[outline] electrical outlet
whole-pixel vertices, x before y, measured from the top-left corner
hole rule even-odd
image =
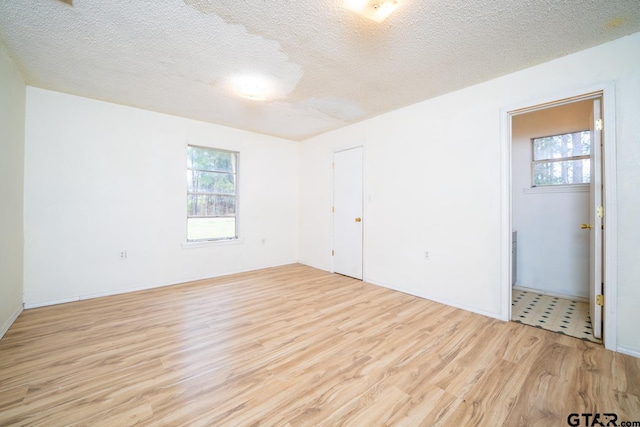
[[[425,260],[429,260],[430,258],[430,256],[429,251],[425,251],[424,254],[424,258]]]
[[[120,254],[120,258],[121,260],[125,260],[127,257],[127,251],[121,251]]]

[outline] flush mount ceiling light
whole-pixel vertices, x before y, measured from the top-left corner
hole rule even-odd
[[[240,96],[247,99],[259,101],[263,101],[269,99],[273,91],[273,86],[269,79],[259,75],[251,74],[245,74],[243,75],[238,75],[232,78],[231,83],[233,90]]]
[[[381,22],[391,14],[400,4],[402,0],[346,0],[346,8],[368,19],[370,19],[376,22]]]

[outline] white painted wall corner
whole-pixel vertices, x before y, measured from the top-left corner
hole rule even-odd
[[[2,339],[6,333],[8,331],[15,321],[23,311],[25,307],[21,306],[17,308],[14,312],[7,320],[2,326],[0,329],[0,339]]]

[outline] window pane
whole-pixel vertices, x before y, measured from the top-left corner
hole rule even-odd
[[[574,160],[551,162],[543,162],[534,164],[534,186],[590,183],[590,159],[582,159],[580,160]]]
[[[237,165],[238,157],[237,153],[202,147],[188,146],[187,159],[187,241],[204,240],[233,239],[237,238]]]
[[[236,153],[190,146],[188,148],[188,168],[209,171],[228,172],[235,173],[236,165]]]
[[[187,170],[188,190],[190,192],[200,192],[226,194],[235,194],[235,175],[227,173],[210,172]]]
[[[534,161],[590,155],[590,131],[583,131],[574,133],[553,136],[541,138],[535,138],[533,141],[533,157]]]
[[[231,239],[237,237],[236,228],[236,218],[188,218],[187,222],[188,236],[187,235],[188,240],[201,240],[224,239]]]
[[[236,197],[234,196],[211,195],[193,194],[188,194],[187,200],[188,206],[188,217],[216,216],[235,215],[236,211]]]

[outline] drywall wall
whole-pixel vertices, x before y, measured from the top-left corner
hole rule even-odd
[[[640,102],[640,33],[408,107],[305,141],[301,147],[300,184],[301,195],[299,253],[302,262],[327,269],[331,269],[331,176],[330,161],[334,148],[361,144],[365,147],[364,280],[501,318],[501,263],[509,261],[501,259],[501,110],[517,104],[527,103],[592,86],[600,82],[614,80],[616,87],[616,112],[618,199],[618,346],[622,351],[640,354],[640,337],[636,325],[640,324],[640,286],[640,266],[637,247],[640,236],[636,223],[640,215],[640,193],[636,190],[640,177]],[[430,251],[430,259],[425,259],[424,251]]]
[[[295,262],[297,258],[298,190],[298,144],[291,141],[35,88],[27,87],[25,162],[25,305],[29,307],[180,282]],[[240,239],[237,243],[184,246],[186,238],[186,148],[189,144],[239,151],[239,217]],[[127,251],[127,259],[120,260],[121,251]]]
[[[0,339],[22,310],[23,296],[23,181],[25,102],[25,86],[23,80],[6,53],[2,45],[0,45],[0,208]]]
[[[593,101],[588,100],[514,116],[512,120],[512,226],[518,232],[517,259],[517,285],[563,295],[583,297],[589,297],[589,232],[581,229],[580,224],[589,222],[589,186],[565,187],[547,187],[531,188],[532,138],[589,130]]]

